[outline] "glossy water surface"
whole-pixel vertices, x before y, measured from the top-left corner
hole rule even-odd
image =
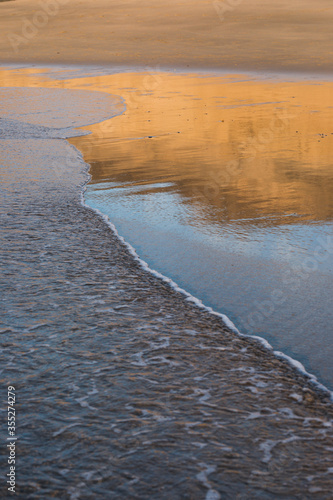
[[[73,140],[91,165],[92,181],[86,194],[87,203],[108,214],[120,232],[152,267],[171,277],[183,287],[215,309],[228,315],[242,332],[263,335],[277,348],[301,361],[325,383],[333,387],[332,297],[333,243],[332,235],[333,195],[333,86],[332,82],[262,79],[247,75],[225,75],[219,76],[153,73],[149,74],[125,74],[87,80],[86,84],[119,94],[125,98],[127,109],[124,114],[95,127],[92,136]]]
[[[17,84],[17,88],[1,89],[0,172],[0,287],[1,297],[0,332],[1,398],[6,402],[8,385],[15,386],[17,397],[17,499],[162,499],[247,500],[251,498],[270,500],[278,498],[330,500],[332,488],[332,404],[325,393],[316,392],[306,378],[253,339],[240,337],[226,328],[218,318],[198,308],[164,283],[141,268],[103,219],[82,203],[82,191],[89,178],[86,165],[78,152],[63,139],[76,133],[71,127],[103,119],[122,110],[120,99],[98,93],[20,87],[19,83],[37,87],[52,85],[48,80],[27,78],[20,72],[0,74],[2,85]],[[6,407],[2,406],[0,424],[3,441],[8,436]],[[1,446],[1,464],[7,464],[8,449]],[[9,498],[4,480],[0,486],[0,498]]]

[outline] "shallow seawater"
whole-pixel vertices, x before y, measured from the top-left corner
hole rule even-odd
[[[78,134],[74,127],[120,113],[123,102],[114,96],[73,90],[81,88],[79,82],[64,82],[72,91],[59,90],[60,84],[32,76],[27,78],[19,71],[6,80],[0,72],[0,82],[9,88],[1,89],[0,166],[0,294],[0,356],[2,397],[6,398],[8,384],[16,388],[17,432],[17,498],[122,499],[131,498],[168,500],[258,498],[269,500],[277,498],[322,500],[331,498],[332,454],[333,445],[332,405],[327,394],[314,390],[314,384],[253,339],[240,337],[225,327],[219,318],[195,306],[183,296],[140,267],[104,220],[82,202],[82,192],[89,179],[88,168],[79,152],[63,138]],[[152,232],[161,215],[150,209]],[[1,434],[8,437],[7,418],[1,418]],[[4,465],[8,459],[8,450],[4,445],[0,451]],[[177,219],[179,201],[175,192],[174,211]],[[6,485],[3,481],[0,497],[7,498]],[[111,181],[105,181],[106,192],[112,189]],[[155,186],[161,195],[166,183]],[[206,233],[200,232],[202,242],[206,241]]]
[[[218,76],[153,73],[140,75],[126,74],[96,79],[97,85],[124,97],[128,109],[124,114],[94,127],[92,136],[73,140],[91,165],[92,180],[86,193],[87,203],[107,214],[123,236],[152,267],[174,279],[178,284],[216,310],[228,315],[240,331],[263,336],[276,348],[296,358],[328,385],[333,388],[332,297],[333,246],[332,227],[333,205],[333,120],[333,82],[264,80],[252,76],[236,75]]]

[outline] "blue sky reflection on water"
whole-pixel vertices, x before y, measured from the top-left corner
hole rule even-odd
[[[333,320],[330,305],[332,294],[332,223],[301,225],[294,224],[270,228],[246,224],[241,225],[239,221],[222,224],[200,224],[195,218],[195,209],[186,205],[177,194],[168,192],[147,193],[147,185],[142,191],[136,186],[118,188],[102,184],[90,184],[86,194],[88,204],[109,215],[121,235],[136,248],[140,256],[153,268],[172,278],[181,286],[218,311],[227,314],[242,332],[264,335],[276,348],[293,355],[328,383],[330,382],[331,351],[330,330]]]

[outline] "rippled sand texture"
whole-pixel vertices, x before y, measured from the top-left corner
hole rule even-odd
[[[163,283],[141,270],[101,218],[81,204],[81,191],[88,178],[86,166],[73,148],[60,139],[49,139],[47,131],[30,122],[29,135],[34,127],[34,138],[26,138],[26,127],[21,133],[16,109],[15,138],[9,139],[5,134],[1,140],[1,289],[1,386],[14,385],[17,389],[19,498],[62,498],[219,499],[250,498],[327,499],[331,498],[332,454],[332,405],[313,391],[304,378],[252,341],[239,338],[223,326],[217,318],[199,310]],[[70,126],[70,102],[68,98],[65,112]],[[57,97],[50,91],[49,101],[55,103]],[[9,96],[1,104],[9,109]]]
[[[332,26],[333,10],[331,0],[284,0],[264,2],[260,0],[172,0],[166,2],[159,0],[128,0],[124,3],[107,0],[54,0],[50,8],[41,9],[41,4],[48,4],[47,0],[16,0],[2,3],[0,7],[0,60],[4,62],[20,61],[41,62],[136,64],[154,66],[187,66],[193,67],[292,70],[331,72],[332,66]],[[49,12],[45,18],[45,9]]]

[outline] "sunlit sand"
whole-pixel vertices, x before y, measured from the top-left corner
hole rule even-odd
[[[332,28],[333,12],[331,0],[287,0],[263,2],[259,0],[171,0],[167,2],[156,0],[113,2],[106,0],[53,0],[53,6],[48,9],[45,2],[34,0],[16,0],[2,3],[0,19],[0,61],[7,62],[13,61],[46,63],[123,64],[146,65],[156,68],[163,66],[194,67],[237,69],[304,71],[319,71],[330,73],[332,66]]]

